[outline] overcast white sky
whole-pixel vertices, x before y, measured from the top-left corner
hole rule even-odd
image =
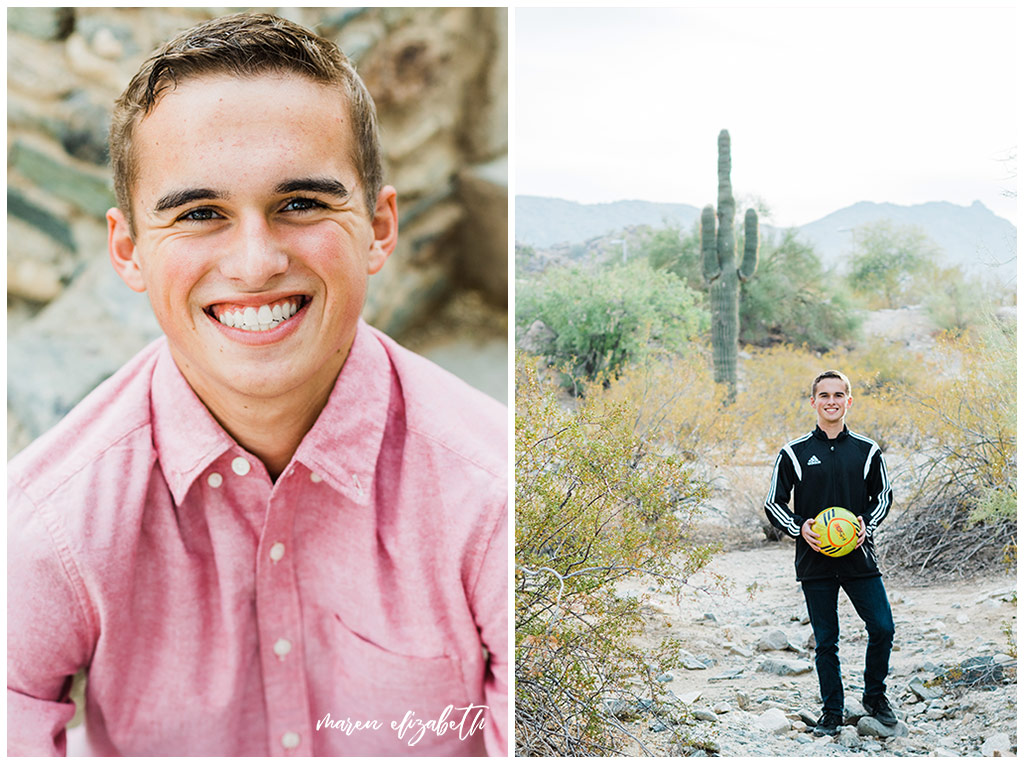
[[[633,199],[703,205],[715,202],[717,190],[717,134],[725,127],[732,136],[733,186],[739,204],[747,194],[762,197],[773,213],[767,222],[780,226],[802,225],[861,200],[910,204],[941,200],[967,206],[975,200],[1016,223],[1016,202],[1002,193],[1017,186],[1007,163],[998,161],[1017,149],[1017,25],[1011,8],[819,8],[693,8],[624,10],[611,8],[515,8],[515,192],[591,203]]]

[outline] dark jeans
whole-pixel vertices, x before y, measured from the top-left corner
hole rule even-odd
[[[816,643],[815,663],[824,710],[843,714],[844,699],[838,651],[839,634],[838,595],[840,587],[845,591],[856,611],[865,624],[869,638],[865,656],[864,697],[869,700],[875,700],[884,694],[894,633],[894,625],[890,607],[881,577],[813,580],[801,582]]]

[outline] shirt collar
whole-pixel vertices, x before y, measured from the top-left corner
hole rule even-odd
[[[194,480],[217,458],[236,444],[217,422],[194,392],[178,368],[164,339],[153,374],[150,402],[150,413],[153,429],[153,441],[160,466],[176,504],[180,505]]]
[[[368,325],[360,319],[352,346],[327,402],[313,426],[300,443],[293,460],[302,464],[356,503],[366,504],[370,501],[377,461],[388,416],[393,378],[387,352]],[[176,504],[180,505],[194,480],[202,474],[214,460],[237,444],[212,416],[177,368],[165,340],[153,374],[151,401],[154,446],[165,478]]]
[[[368,504],[371,499],[378,459],[392,401],[392,386],[396,384],[387,352],[370,327],[360,319],[354,341],[328,401],[311,429],[299,445],[294,460],[303,464],[348,498],[359,504]]]

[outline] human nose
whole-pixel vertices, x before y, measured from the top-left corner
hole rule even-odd
[[[235,229],[235,236],[221,262],[220,269],[225,276],[251,289],[258,289],[264,286],[276,276],[287,271],[289,258],[264,217],[257,215],[241,218]]]

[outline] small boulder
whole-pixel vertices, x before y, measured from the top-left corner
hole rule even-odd
[[[756,725],[774,735],[780,735],[790,731],[790,722],[785,713],[781,709],[773,708],[764,712],[754,720]]]
[[[760,652],[776,650],[785,650],[789,648],[789,637],[781,630],[774,630],[761,637],[755,648]]]
[[[1011,742],[1007,733],[998,733],[986,739],[981,748],[982,756],[988,757],[999,756],[1012,756]]]
[[[893,737],[902,737],[907,735],[909,730],[905,723],[899,722],[895,725],[891,727],[883,724],[872,717],[868,716],[863,716],[857,723],[857,731],[859,735],[866,737],[888,738]]]
[[[811,672],[813,668],[811,664],[803,661],[784,661],[769,659],[762,662],[758,667],[757,671],[774,674],[780,676],[793,676]]]

